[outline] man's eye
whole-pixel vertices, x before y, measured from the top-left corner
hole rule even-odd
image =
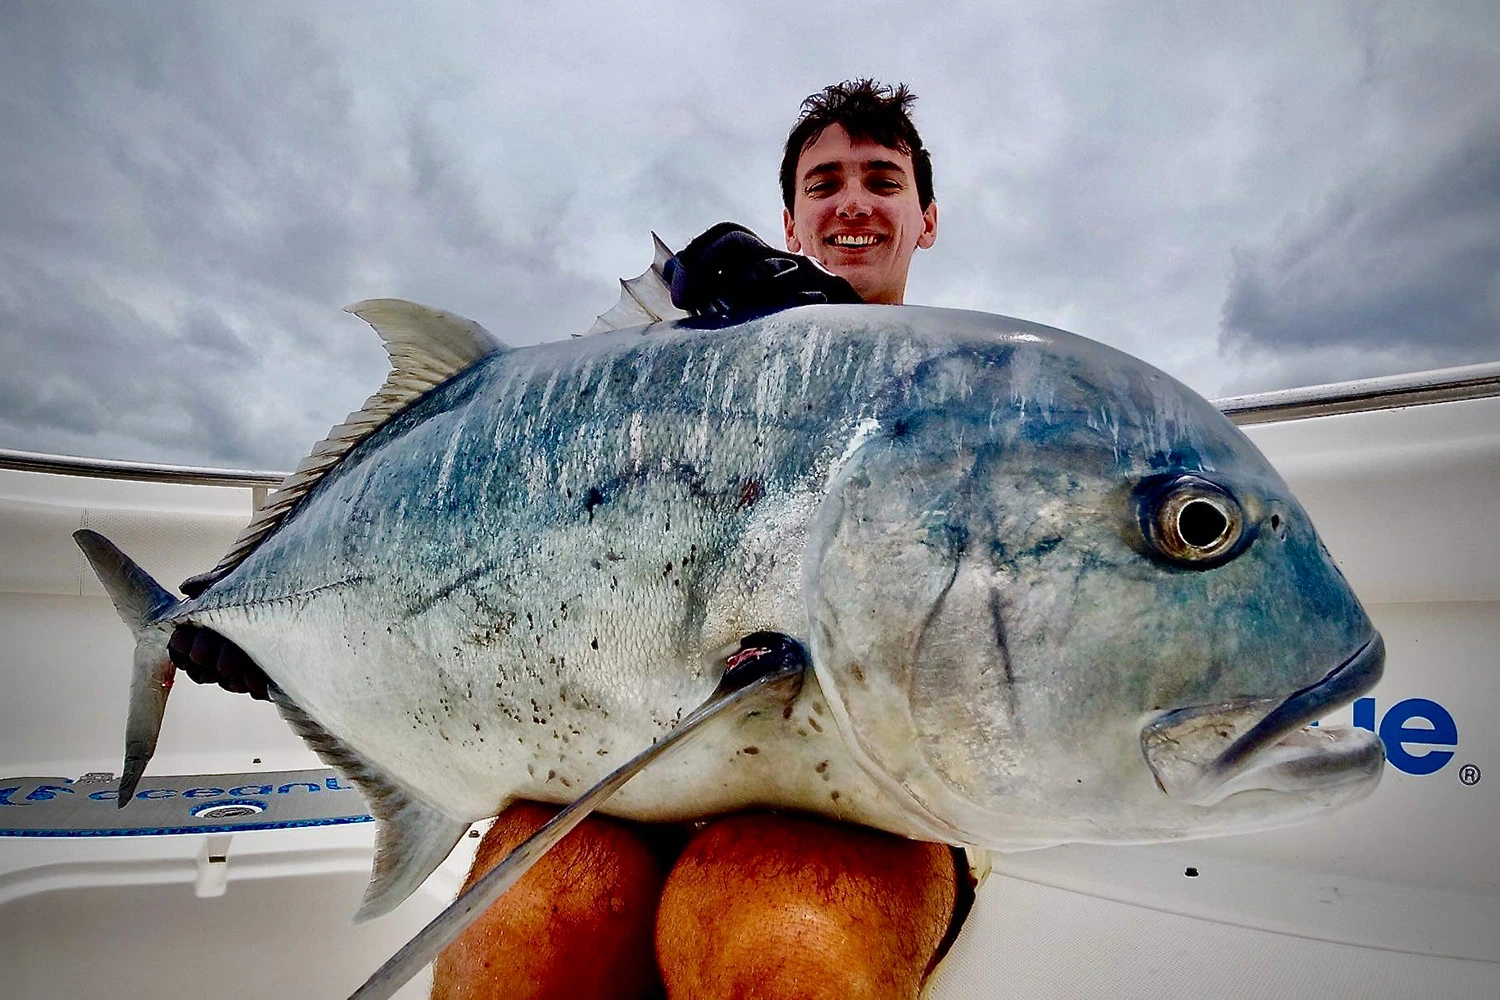
[[[879,179],[871,182],[870,186],[872,190],[884,193],[893,193],[901,190],[902,186],[899,182],[888,179]]]
[[[806,193],[810,195],[826,194],[832,191],[836,186],[831,182],[826,181],[807,186]]]

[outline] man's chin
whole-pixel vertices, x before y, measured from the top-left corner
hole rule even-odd
[[[882,275],[856,274],[846,273],[840,275],[848,281],[864,302],[872,304],[900,304],[902,297],[902,290]]]
[[[899,295],[899,290],[894,289],[885,268],[880,266],[881,262],[858,260],[840,260],[832,261],[825,259],[820,261],[832,273],[845,279],[866,303],[887,302],[893,294]]]

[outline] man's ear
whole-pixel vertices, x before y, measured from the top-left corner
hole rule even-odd
[[[795,233],[793,216],[791,210],[783,208],[783,219],[786,248],[793,253],[801,253],[800,241]]]
[[[924,249],[930,248],[934,245],[937,234],[938,222],[938,206],[934,199],[923,212],[923,229],[917,242],[918,247]]]

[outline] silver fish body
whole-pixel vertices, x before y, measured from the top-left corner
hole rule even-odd
[[[1369,734],[1300,727],[1375,682],[1383,659],[1378,636],[1283,481],[1244,436],[1204,399],[1137,359],[1064,332],[990,315],[913,307],[812,306],[717,330],[670,323],[492,354],[427,394],[350,451],[236,569],[158,622],[204,624],[238,643],[271,677],[319,750],[459,825],[493,814],[514,798],[566,802],[664,733],[716,689],[725,646],[756,630],[784,632],[809,644],[814,671],[790,709],[727,722],[630,781],[605,809],[626,817],[669,821],[760,805],[806,810],[923,838],[1008,850],[1069,841],[1130,842],[1235,832],[1292,822],[1369,793],[1380,775],[1381,748]]]

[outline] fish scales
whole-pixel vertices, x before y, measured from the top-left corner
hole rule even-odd
[[[513,796],[564,801],[666,730],[710,692],[719,679],[707,670],[706,653],[760,628],[807,634],[800,602],[800,552],[834,457],[872,402],[860,388],[878,374],[884,336],[850,341],[859,368],[850,374],[805,363],[806,330],[768,322],[755,334],[690,331],[651,340],[620,334],[491,357],[395,419],[325,479],[314,496],[193,612],[195,618],[240,643],[296,701],[354,749],[457,813],[479,819]],[[684,756],[666,770],[709,773],[702,798],[653,793],[650,774],[626,787],[611,808],[637,818],[669,819],[751,803],[796,806],[864,819],[873,792],[844,755],[812,684],[790,718],[738,735],[724,760],[717,745]],[[241,624],[242,609],[297,599],[295,619],[273,632]],[[274,664],[349,659],[364,665],[354,677],[277,671]],[[599,441],[597,416],[557,402],[608,392],[611,423]],[[791,756],[813,775],[789,802],[779,790]],[[680,378],[708,340],[714,377],[693,383]],[[477,508],[447,490],[456,468],[488,501]],[[689,463],[691,428],[702,421],[715,447]],[[454,554],[472,551],[475,539],[485,540],[477,565],[455,565]],[[606,348],[610,359],[598,384],[584,380]],[[397,734],[391,748],[363,734]]]

